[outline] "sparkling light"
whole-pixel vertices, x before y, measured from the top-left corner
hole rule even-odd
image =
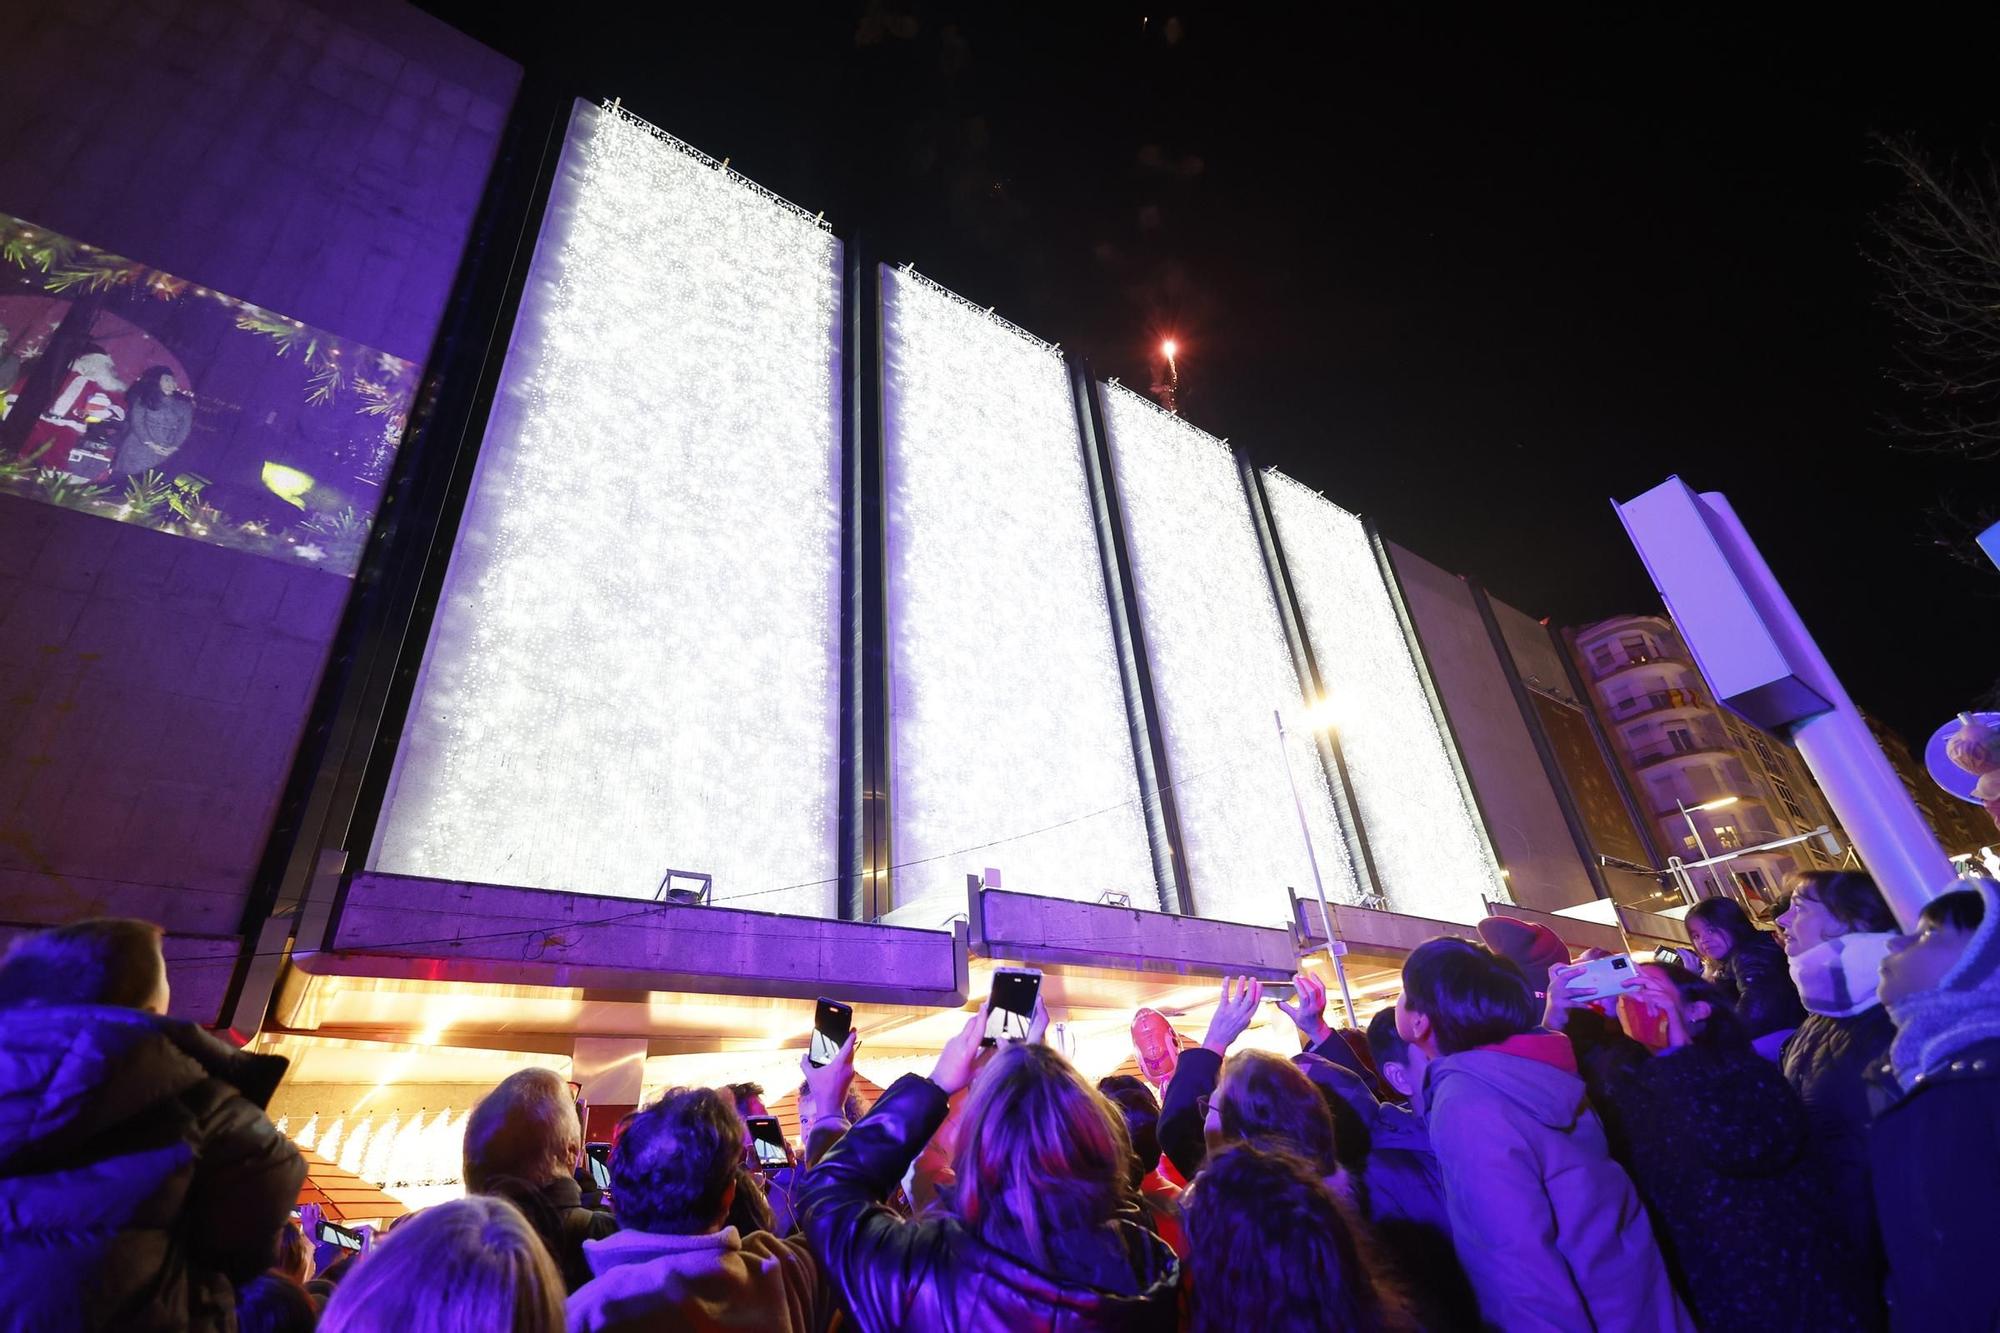
[[[897,900],[964,895],[965,874],[1000,866],[1009,889],[1094,902],[1106,889],[1127,892],[1143,906],[1158,903],[1071,389],[1060,354],[910,274],[887,273],[884,291],[887,534]],[[977,851],[998,833],[1018,836]]]
[[[1359,902],[1354,877],[1233,455],[1225,445],[1120,386],[1110,386],[1105,399],[1114,468],[1123,506],[1140,609],[1196,903],[1201,915],[1261,924],[1283,924],[1289,912],[1286,888],[1311,898],[1314,884],[1275,733],[1274,709],[1285,716],[1288,751],[1330,900]]]
[[[371,860],[384,872],[650,898],[667,868],[713,874],[714,901],[825,915],[835,907],[839,525],[838,339],[839,244],[819,225],[639,122],[580,104],[573,119]]]
[[[1265,489],[1335,724],[1380,887],[1396,912],[1472,924],[1484,915],[1482,897],[1504,900],[1497,869],[1455,769],[1371,544],[1361,521],[1280,472],[1265,472]]]

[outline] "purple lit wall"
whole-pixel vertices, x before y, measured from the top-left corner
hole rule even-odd
[[[70,0],[14,0],[0,54],[0,210],[404,359],[426,360],[519,79],[517,67],[413,8],[383,0],[321,5],[289,0],[77,4]],[[148,917],[167,926],[177,1012],[215,1017],[250,884],[350,582],[341,576],[12,497],[0,497],[0,932],[104,912]]]

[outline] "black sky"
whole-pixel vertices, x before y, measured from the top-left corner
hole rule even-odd
[[[1843,27],[1679,9],[1634,15],[1529,15],[1520,6],[1418,16],[1402,6],[1201,7],[1157,12],[1130,5],[885,4],[493,7],[451,2],[426,7],[580,97],[612,97],[854,235],[1140,388],[1150,381],[1149,351],[1164,332],[1182,341],[1185,416],[1377,520],[1390,537],[1563,625],[1658,604],[1609,506],[1677,472],[1699,488],[1727,491],[1857,699],[1917,741],[1994,683],[2000,576],[1953,564],[1930,546],[1924,513],[1943,494],[1986,500],[1997,468],[1894,451],[1877,423],[1899,405],[1879,374],[1892,352],[1861,249],[1894,180],[1869,162],[1869,131],[1913,131],[1945,149],[1979,144],[1995,113],[1991,34],[1908,10]]]

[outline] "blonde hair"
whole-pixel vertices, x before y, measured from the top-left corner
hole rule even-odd
[[[423,1210],[397,1227],[392,1235],[354,1261],[353,1269],[337,1287],[317,1326],[322,1333],[564,1333],[565,1286],[552,1258],[517,1209],[502,1199],[470,1196]]]
[[[1064,1233],[1109,1223],[1132,1199],[1129,1174],[1130,1142],[1121,1115],[1059,1053],[1040,1043],[1022,1042],[1005,1047],[977,1079],[965,1106],[953,1163],[956,1180],[955,1210],[974,1232],[984,1236],[999,1223],[1009,1227],[1008,1243],[1022,1245],[1038,1266],[1050,1266],[1050,1244]]]
[[[570,1099],[566,1083],[550,1069],[534,1068],[518,1071],[501,1082],[476,1105],[467,1119],[462,1152],[465,1183],[470,1192],[483,1192],[497,1178],[512,1177],[540,1186],[569,1173],[582,1146],[582,1129],[574,1102]]]

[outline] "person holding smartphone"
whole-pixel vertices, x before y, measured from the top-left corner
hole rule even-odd
[[[1139,1222],[1129,1172],[1131,1150],[1122,1118],[1061,1055],[1042,1042],[1048,1010],[1038,997],[1021,1041],[987,1036],[1004,1022],[983,1004],[944,1049],[930,1077],[909,1074],[898,1080],[805,1177],[798,1200],[805,1231],[832,1284],[860,1328],[962,1328],[1031,1330],[1174,1330],[1178,1323],[1179,1262],[1165,1242]],[[947,1204],[908,1220],[884,1203],[963,1094],[953,1160],[956,1182]]]

